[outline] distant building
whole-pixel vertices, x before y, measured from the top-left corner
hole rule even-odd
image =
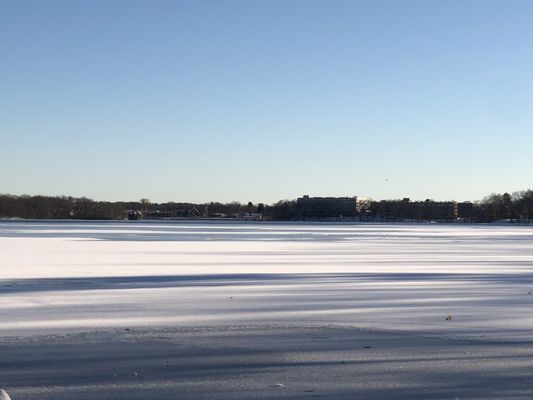
[[[305,195],[297,200],[295,207],[295,216],[299,219],[322,219],[355,217],[357,214],[357,197],[312,197]]]
[[[137,210],[128,210],[127,212],[127,216],[128,220],[138,220],[143,218],[143,214],[141,211]]]
[[[233,216],[235,218],[247,220],[261,220],[262,218],[262,213],[242,212],[237,212],[239,213],[234,213]]]
[[[475,216],[475,207],[474,203],[470,202],[460,202],[455,204],[457,204],[457,218],[467,221],[471,221],[474,220]]]
[[[462,208],[460,203],[449,201],[436,201],[428,199],[424,201],[411,201],[408,197],[401,200],[384,200],[377,202],[372,202],[370,208],[372,217],[367,218],[366,220],[385,221],[454,221],[461,217]]]
[[[457,210],[455,202],[451,201],[434,201],[428,199],[421,205],[422,202],[418,203],[420,208],[423,209],[422,215],[428,220],[437,220],[442,221],[451,220],[455,219],[457,214]]]

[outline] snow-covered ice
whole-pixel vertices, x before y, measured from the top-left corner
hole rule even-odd
[[[524,226],[401,224],[382,225],[215,223],[153,223],[7,222],[0,225],[1,271],[0,335],[55,333],[125,327],[209,326],[249,324],[338,324],[398,330],[413,330],[439,334],[489,336],[493,338],[529,339],[533,326],[533,228]],[[445,322],[447,314],[454,319]]]
[[[371,342],[371,337],[385,337],[389,347],[377,358],[392,355],[402,360],[405,345],[415,354],[418,341],[423,353],[446,343],[462,354],[461,341],[475,347],[479,379],[497,367],[478,361],[492,352],[510,367],[499,382],[518,385],[513,397],[501,392],[499,398],[518,398],[530,388],[524,362],[530,359],[533,328],[533,227],[508,225],[236,223],[220,222],[0,222],[0,347],[13,363],[29,342],[42,349],[58,343],[98,342],[101,349],[125,335],[133,341],[168,336],[174,343],[179,342],[188,353],[201,336],[204,350],[217,348],[215,336],[238,332],[240,346],[259,349],[273,345],[278,340],[296,344],[301,337],[325,337],[342,344],[350,334]],[[282,353],[315,360],[311,348],[329,358],[342,359],[343,347],[334,348],[317,339],[300,354],[293,347]],[[242,386],[241,398],[263,398],[250,388],[256,385],[270,388],[264,398],[269,398],[272,390],[289,390],[282,376],[273,375],[274,382],[233,382]],[[450,394],[429,389],[425,397],[418,392],[425,384],[418,374],[417,384],[397,398],[446,398]],[[41,398],[40,385],[28,387],[20,373],[12,386],[27,398]],[[379,381],[367,382],[363,398],[390,398],[391,392],[368,389]],[[358,389],[344,385],[321,396],[348,397]],[[427,366],[437,372],[446,356],[440,351]],[[9,377],[4,366],[0,368],[0,386],[9,387]],[[191,391],[191,398],[211,398],[200,387]],[[370,370],[377,363],[376,354],[367,359]],[[271,332],[258,342],[256,332]],[[207,360],[216,364],[216,358],[210,351]],[[66,399],[74,394],[57,389]],[[493,343],[492,351],[478,349]],[[119,388],[125,398],[136,398]],[[108,398],[91,391],[93,398]],[[237,398],[236,392],[228,392],[228,398]],[[69,377],[69,385],[81,383]]]

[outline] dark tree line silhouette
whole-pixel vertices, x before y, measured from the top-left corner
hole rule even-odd
[[[0,194],[0,218],[49,219],[122,219],[127,218],[129,210],[140,211],[144,218],[169,218],[218,217],[222,216],[231,217],[256,213],[262,213],[265,208],[263,204],[253,205],[250,201],[247,205],[236,202],[226,203],[214,202],[203,204],[180,202],[152,203],[147,199],[131,202],[118,202],[96,201],[84,197],[79,198],[64,196],[39,196]]]
[[[215,202],[205,203],[186,203],[180,202],[152,203],[146,198],[135,202],[111,202],[63,196],[39,196],[0,194],[0,218],[49,219],[123,219],[128,217],[128,211],[139,211],[144,218],[244,218],[285,221],[302,219],[295,200],[283,200],[270,205],[248,203],[244,204],[238,202],[224,203]],[[467,222],[492,222],[502,220],[508,220],[512,222],[533,222],[533,189],[507,194],[492,194],[477,202],[438,202],[430,200],[414,202],[407,199],[374,201],[370,200],[358,201],[357,208],[358,215],[353,219],[365,221],[442,221],[461,220]]]
[[[506,193],[502,194],[492,194],[486,197],[477,204],[476,212],[477,212],[476,218],[480,220],[489,222],[498,220],[507,219],[515,221],[522,221],[531,222],[533,219],[533,190],[526,190],[510,194]]]

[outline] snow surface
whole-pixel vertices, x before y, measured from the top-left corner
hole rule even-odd
[[[337,324],[462,336],[529,339],[533,328],[533,239],[533,227],[484,225],[392,224],[386,225],[215,223],[166,223],[0,222],[1,269],[0,274],[1,315],[0,336],[56,333],[126,327],[177,327],[255,324]],[[452,315],[452,321],[444,321],[447,315]]]
[[[379,224],[299,224],[199,222],[0,222],[0,387],[7,388],[13,399],[138,399],[204,398],[356,398],[479,398],[533,398],[533,227],[504,225]]]

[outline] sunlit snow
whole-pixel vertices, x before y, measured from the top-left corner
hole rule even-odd
[[[424,334],[499,339],[529,339],[533,329],[533,227],[504,225],[376,224],[300,224],[196,222],[8,222],[0,222],[0,336],[90,331],[116,328],[269,325],[351,326],[403,331],[416,331]]]

